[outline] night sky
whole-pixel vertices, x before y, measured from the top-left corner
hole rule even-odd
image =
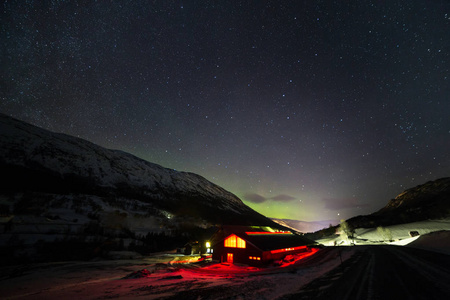
[[[337,220],[376,211],[405,189],[450,175],[450,0],[399,1],[139,1],[31,1],[2,1],[1,34],[0,112],[47,129],[83,138],[108,148],[124,150],[144,159],[177,170],[194,172],[234,193],[250,206],[266,216],[304,220]]]

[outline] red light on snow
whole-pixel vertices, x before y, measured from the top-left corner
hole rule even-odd
[[[304,249],[308,248],[306,247],[308,246],[300,246],[296,247],[286,248],[274,250],[269,251],[272,253],[272,254],[284,252],[293,251]]]
[[[280,266],[281,267],[287,267],[296,263],[304,259],[313,255],[320,250],[317,248],[311,248],[310,251],[297,253],[292,255],[295,258],[291,261],[287,262],[283,262]]]
[[[292,234],[292,232],[288,231],[273,232],[269,232],[266,231],[262,232],[244,232],[248,235],[273,235],[277,234],[275,235],[284,234]]]

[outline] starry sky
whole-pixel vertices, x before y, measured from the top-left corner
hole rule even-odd
[[[310,221],[321,220],[337,220],[374,212],[407,188],[450,175],[450,2],[445,0],[279,1],[30,1],[2,1],[0,44],[0,112],[47,129],[83,138],[108,148],[124,150],[146,160],[177,170],[194,172],[234,193],[250,206],[266,216]]]

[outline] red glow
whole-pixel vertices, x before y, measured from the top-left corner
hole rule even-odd
[[[296,263],[314,254],[320,250],[317,248],[311,248],[310,251],[306,252],[299,253],[291,255],[295,258],[292,261],[288,262],[284,262],[279,266],[282,267],[287,267]]]
[[[304,249],[308,248],[306,247],[308,246],[300,246],[296,247],[286,248],[274,250],[269,251],[272,253],[272,254],[284,252],[293,251]]]
[[[288,231],[282,231],[278,232],[244,232],[248,235],[263,235],[267,234],[271,235],[278,234],[292,234],[292,232]]]

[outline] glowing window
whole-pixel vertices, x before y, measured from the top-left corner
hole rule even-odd
[[[237,248],[246,248],[246,244],[245,240],[241,239],[242,238],[237,237]]]
[[[240,238],[235,235],[232,235],[230,236],[224,240],[224,245],[225,247],[240,248],[246,248],[246,241]]]

